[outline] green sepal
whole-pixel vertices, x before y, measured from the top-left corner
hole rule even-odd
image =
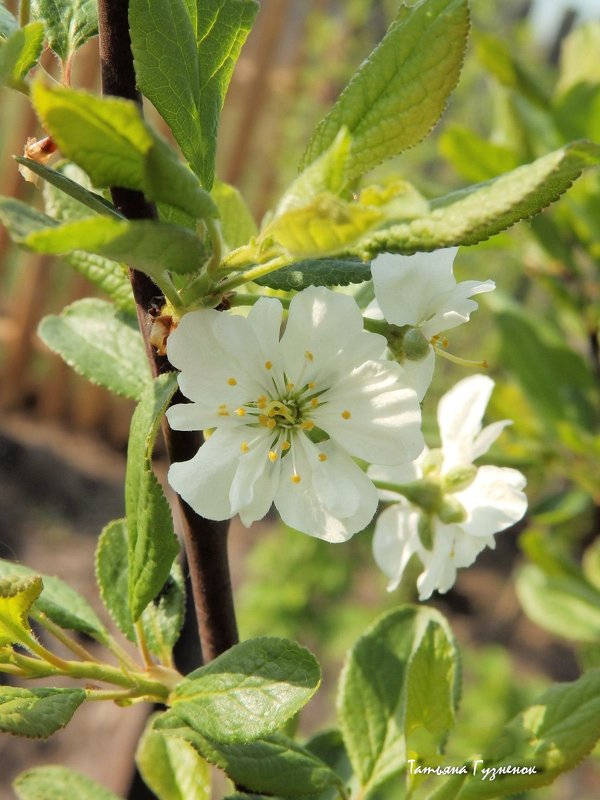
[[[38,328],[38,334],[49,348],[60,355],[72,368],[92,382],[102,386],[117,394],[137,400],[151,381],[150,372],[137,322],[133,316],[117,310],[110,303],[94,298],[87,298],[77,301],[63,310],[60,315],[49,315],[42,320]]]
[[[86,698],[85,690],[79,689],[46,688],[28,689],[4,686],[0,686],[0,731],[27,738],[46,738],[67,725],[77,709]]]

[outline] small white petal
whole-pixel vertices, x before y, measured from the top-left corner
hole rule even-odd
[[[435,300],[435,310],[432,302],[431,313],[427,320],[421,323],[420,330],[427,339],[441,332],[449,330],[469,321],[470,315],[479,307],[475,301],[468,299],[474,295],[495,290],[495,281],[488,280],[483,282],[475,281],[466,281],[459,283],[451,290],[437,296]]]
[[[487,426],[476,436],[471,449],[471,461],[474,461],[489,450],[489,449],[504,429],[506,427],[512,424],[512,420],[501,420]]]
[[[475,481],[465,490],[455,494],[456,499],[464,506],[468,514],[467,521],[460,523],[460,527],[471,536],[486,537],[503,530],[519,521],[525,514],[527,507],[527,499],[523,491],[526,482],[524,476],[517,470],[492,466],[483,466],[478,469]]]
[[[460,381],[439,400],[437,416],[444,455],[444,472],[457,464],[471,463],[473,445],[482,428],[482,419],[495,383],[487,375],[474,375]]]
[[[422,401],[432,381],[435,365],[435,352],[431,346],[428,353],[425,358],[418,361],[411,361],[407,359],[401,364],[405,377],[405,383],[415,390],[418,401]]]
[[[419,555],[424,565],[424,569],[417,579],[417,585],[420,600],[427,600],[436,589],[441,593],[448,591],[454,583],[456,578],[456,565],[451,555],[454,538],[451,531],[446,531],[446,535],[441,535],[437,524],[434,536],[434,549],[430,551],[420,548]],[[450,528],[453,526],[441,526],[445,528]]]
[[[399,585],[404,571],[412,556],[420,550],[417,529],[419,512],[402,503],[396,503],[383,511],[378,517],[373,542],[373,553],[375,561],[380,568],[390,579],[388,586],[388,591],[393,591]]]

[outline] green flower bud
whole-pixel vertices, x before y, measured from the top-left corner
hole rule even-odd
[[[429,513],[437,512],[438,508],[442,505],[444,498],[441,486],[436,482],[429,480],[421,480],[400,486],[396,489],[413,504]]]
[[[473,465],[465,465],[455,467],[446,474],[443,479],[443,490],[451,493],[461,491],[469,487],[473,482],[477,473],[477,468]]]
[[[432,550],[433,548],[434,526],[430,515],[420,515],[418,523],[418,535],[422,545],[427,550]]]
[[[418,328],[410,328],[403,337],[402,347],[404,358],[410,361],[421,361],[429,354],[429,342],[424,336]]]
[[[444,458],[443,452],[440,448],[430,450],[421,462],[421,468],[425,477],[437,477],[440,473]]]
[[[467,518],[467,512],[459,501],[455,498],[446,496],[443,503],[440,506],[437,512],[440,521],[446,524],[459,523],[465,521]]]

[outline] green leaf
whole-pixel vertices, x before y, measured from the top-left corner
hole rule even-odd
[[[48,688],[28,689],[0,686],[0,731],[28,738],[46,738],[67,725],[76,710],[87,697],[83,689],[64,689]]]
[[[155,727],[168,737],[175,737],[190,743],[206,760],[224,770],[228,777],[238,786],[244,786],[246,790],[287,797],[296,797],[316,794],[333,787],[342,788],[342,781],[323,761],[292,740],[282,735],[276,734],[264,739],[242,744],[220,744],[210,741],[191,728],[173,711],[156,719]],[[338,790],[334,796],[340,796]]]
[[[535,623],[557,635],[572,640],[590,643],[600,642],[600,592],[581,577],[580,579],[567,575],[549,575],[537,566],[527,565],[518,572],[516,579],[516,589],[521,604],[526,613]]]
[[[28,617],[31,607],[42,591],[42,580],[39,576],[21,577],[14,573],[0,579],[0,646],[15,644],[28,639],[30,632]]]
[[[258,7],[257,0],[153,0],[131,0],[130,5],[130,25],[137,80],[142,93],[150,99],[169,125],[187,160],[206,188],[210,190],[213,183],[217,133],[220,113],[233,68],[243,44],[252,26]]]
[[[440,152],[449,160],[460,175],[468,180],[478,182],[488,180],[518,167],[520,163],[519,155],[508,148],[482,138],[466,127],[456,125],[446,129],[439,139]]]
[[[32,0],[32,14],[35,19],[41,20],[45,23],[46,35],[50,48],[58,55],[62,62],[66,63],[76,50],[80,47],[90,38],[98,34],[97,5],[96,0]]]
[[[183,740],[166,737],[152,728],[150,722],[141,738],[136,753],[136,762],[146,785],[155,793],[159,800],[211,800],[211,772],[209,766],[189,743]]]
[[[340,731],[336,729],[317,734],[305,743],[305,747],[330,767],[342,780],[344,785],[348,785],[352,778],[352,767],[349,760]],[[338,800],[338,790],[333,788],[319,796],[319,800]]]
[[[87,298],[75,302],[63,310],[60,315],[51,315],[44,318],[38,329],[38,334],[45,343],[79,373],[91,381],[121,395],[136,399],[151,382],[150,372],[138,327],[133,317],[116,310],[110,303],[94,298]]]
[[[19,24],[16,18],[5,6],[3,0],[0,4],[0,38],[4,39],[9,37],[19,28]]]
[[[443,699],[441,728],[445,729],[457,703],[458,687],[455,646],[447,623],[439,613],[425,607],[404,606],[381,617],[356,643],[348,657],[340,681],[338,700],[338,715],[347,752],[361,786],[366,790],[372,790],[405,768],[407,759],[406,730],[410,735],[418,726],[440,735],[441,731],[435,727],[433,706],[429,705],[430,694],[421,681],[418,671],[423,668],[429,676],[435,675],[443,684],[435,700]]]
[[[51,185],[82,205],[100,214],[111,216],[117,219],[124,219],[113,204],[100,195],[91,190],[91,185],[82,171],[78,172],[76,180],[72,179],[66,174],[67,170],[73,172],[73,165],[66,163],[59,169],[52,169],[42,164],[27,158],[15,156],[16,161],[41,177]],[[85,216],[79,213],[78,218]],[[83,186],[84,180],[88,184]],[[53,195],[58,198],[57,194]]]
[[[247,244],[258,232],[256,224],[240,192],[233,186],[221,181],[216,180],[211,191],[211,195],[217,206],[221,219],[223,236],[228,247],[232,250]]]
[[[43,590],[33,605],[34,609],[43,613],[52,621],[61,627],[82,632],[103,643],[107,641],[108,635],[104,626],[85,598],[60,579],[54,576],[46,575],[33,570],[23,565],[0,559],[0,579],[11,575],[27,577],[39,577],[43,583]]]
[[[145,125],[136,103],[118,98],[100,98],[90,94],[61,87],[47,87],[38,81],[32,88],[32,99],[38,115],[59,146],[63,155],[86,171],[94,185],[99,188],[118,186],[142,191],[148,199],[170,205],[195,218],[204,219],[217,216],[217,209],[209,194],[203,190],[196,176],[179,160],[174,152]]]
[[[307,703],[320,684],[320,669],[314,657],[309,651],[292,641],[266,637],[249,640],[235,646],[209,664],[195,671],[177,686],[171,698],[173,714],[203,736],[215,742],[226,743],[241,743],[270,735]],[[164,718],[166,723],[171,712],[167,712]]]
[[[544,107],[549,103],[549,95],[539,78],[526,64],[519,61],[514,55],[509,41],[498,37],[492,34],[478,32],[475,41],[477,56],[484,67],[496,77],[503,86],[516,90],[529,100],[538,105]]]
[[[117,796],[103,787],[80,774],[61,766],[45,766],[32,769],[19,775],[13,784],[15,792],[20,800],[64,800],[68,798],[79,800],[121,800]]]
[[[555,684],[532,705],[521,713],[505,727],[491,747],[483,753],[481,769],[518,768],[522,770],[535,770],[535,774],[496,774],[492,781],[490,772],[484,781],[481,774],[467,778],[462,791],[456,796],[460,800],[486,800],[506,795],[512,795],[552,783],[562,773],[575,767],[592,749],[600,737],[600,669],[590,671],[572,683]]]
[[[495,318],[502,336],[499,358],[517,379],[539,416],[550,424],[558,426],[567,420],[587,428],[595,424],[597,413],[594,407],[595,379],[584,359],[566,344],[562,332],[540,318],[526,312],[517,304],[502,294],[497,294],[489,303],[495,314]]]
[[[180,549],[174,532],[171,512],[163,492],[151,468],[152,451],[160,422],[177,386],[176,375],[171,372],[158,377],[144,389],[132,420],[128,450],[125,496],[129,546],[129,577],[128,588],[129,604],[133,621],[137,621],[146,607],[158,594],[169,577],[173,562]]]
[[[425,0],[413,6],[402,4],[398,16],[379,45],[361,66],[326,117],[315,130],[302,160],[303,167],[312,162],[331,145],[341,128],[345,126],[352,137],[351,154],[348,164],[347,179],[354,180],[381,162],[416,144],[428,134],[443,112],[448,96],[457,83],[464,55],[469,24],[466,0]]]
[[[469,187],[433,201],[431,213],[418,219],[389,227],[365,237],[349,251],[367,261],[382,252],[411,253],[417,251],[429,251],[443,247],[475,244],[496,234],[521,220],[533,216],[560,197],[585,168],[600,163],[600,146],[590,142],[575,142],[493,180]]]
[[[600,47],[600,21],[592,21],[585,25],[575,27],[562,43],[560,57],[560,75],[556,90],[557,95],[563,94],[581,83],[600,84],[600,67],[598,63],[597,54]]]
[[[5,85],[23,92],[27,93],[28,89],[25,79],[29,71],[37,64],[43,49],[44,29],[42,23],[33,22],[13,32],[7,39],[0,42],[0,85]]]
[[[136,636],[128,601],[128,538],[126,520],[115,520],[107,525],[101,533],[96,553],[96,576],[102,599],[111,616],[123,634],[132,642],[136,642]],[[171,573],[158,597],[146,607],[141,617],[142,624],[148,646],[151,652],[165,660],[165,654],[169,655],[177,640],[183,623],[185,610],[185,588],[180,567],[175,562],[171,569]]]
[[[287,267],[282,268],[256,280],[257,284],[271,288],[286,291],[300,291],[312,285],[321,286],[347,285],[365,282],[371,278],[370,264],[355,259],[351,260],[335,259],[315,259],[298,262]]]
[[[0,197],[0,220],[7,229],[12,240],[21,245],[32,232],[48,228],[58,224],[52,218],[18,200],[6,197]]]

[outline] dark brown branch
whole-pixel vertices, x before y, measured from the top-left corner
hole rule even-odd
[[[238,640],[227,552],[227,524],[214,522],[201,518],[183,501],[179,500],[184,541],[204,660],[209,661],[235,644]],[[128,0],[98,0],[101,63],[103,93],[129,99],[141,104],[141,99],[136,86],[128,22]],[[148,311],[159,300],[164,299],[155,284],[142,273],[131,269],[131,280],[140,326],[154,376],[172,369],[166,358],[158,356],[149,341],[152,319]],[[156,210],[140,192],[113,186],[111,192],[114,203],[128,219],[156,218]],[[170,461],[188,461],[196,452],[200,443],[199,437],[193,433],[172,431],[165,422],[163,430]]]

